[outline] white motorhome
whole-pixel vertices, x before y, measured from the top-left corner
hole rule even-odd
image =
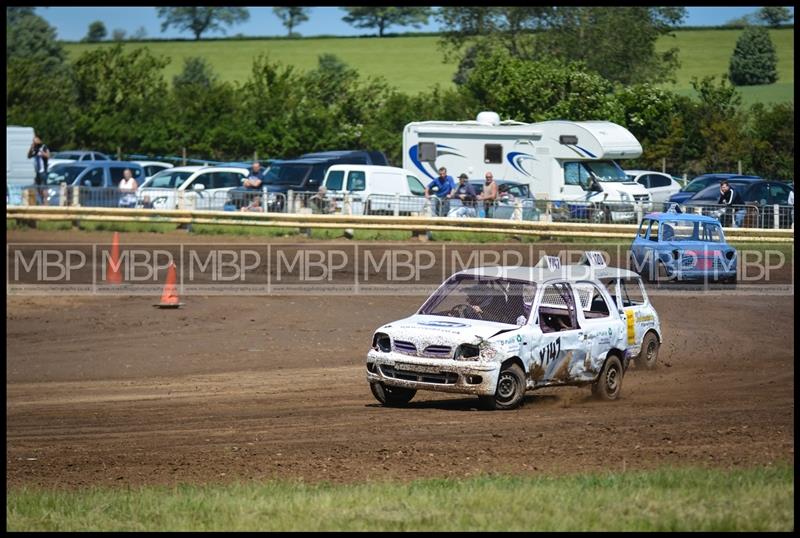
[[[636,138],[624,127],[607,121],[548,121],[528,124],[509,120],[501,121],[495,112],[481,112],[474,121],[434,121],[412,122],[405,126],[403,134],[403,167],[419,173],[432,181],[437,175],[436,169],[444,165],[453,178],[463,172],[471,178],[482,178],[486,172],[492,172],[495,178],[527,183],[537,199],[564,200],[577,207],[595,207],[592,216],[599,221],[636,220],[636,202],[641,202],[643,212],[650,211],[651,200],[648,191],[641,185],[630,180],[615,160],[632,159],[641,156],[642,147]]]
[[[32,160],[28,158],[28,152],[31,146],[34,135],[34,129],[31,127],[15,126],[7,126],[7,155],[6,159],[7,165],[7,185],[12,186],[25,186],[34,184],[34,168]]]

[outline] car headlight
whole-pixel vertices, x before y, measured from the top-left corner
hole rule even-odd
[[[390,352],[391,348],[391,339],[387,334],[383,333],[376,333],[373,338],[372,347],[374,350],[384,352]]]
[[[455,356],[455,360],[477,360],[480,356],[480,350],[477,345],[469,344],[463,344],[458,347]]]

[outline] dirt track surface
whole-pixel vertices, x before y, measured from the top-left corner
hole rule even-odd
[[[373,330],[381,324],[411,314],[424,298],[363,296],[279,297],[192,296],[181,310],[154,310],[152,297],[7,297],[7,486],[71,487],[220,482],[273,478],[341,482],[468,476],[478,473],[546,474],[652,468],[666,464],[734,467],[794,460],[794,296],[729,294],[692,297],[653,296],[665,337],[656,371],[628,370],[619,402],[604,403],[591,398],[588,388],[556,388],[529,393],[522,408],[508,412],[479,411],[476,398],[420,391],[407,409],[381,408],[373,398],[365,380],[364,359]],[[63,241],[65,233],[9,232],[7,241]],[[160,237],[166,241],[184,241],[186,236]]]

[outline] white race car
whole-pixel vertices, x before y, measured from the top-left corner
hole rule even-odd
[[[635,359],[638,366],[648,369],[655,367],[662,338],[658,316],[648,299],[639,275],[629,270],[607,267],[601,252],[586,252],[577,265],[561,266],[558,258],[546,256],[534,267],[485,267],[461,271],[451,276],[429,297],[415,315],[380,327],[374,334],[367,360],[367,380],[376,399],[386,406],[406,405],[419,389],[477,395],[489,409],[511,409],[520,405],[527,390],[563,385],[590,385],[594,394],[603,400],[616,400],[620,394],[622,379],[631,359]]]

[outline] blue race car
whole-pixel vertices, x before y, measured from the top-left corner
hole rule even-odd
[[[726,243],[721,224],[717,219],[708,216],[680,213],[671,210],[667,212],[650,213],[643,218],[630,250],[630,269],[640,274],[646,280],[653,282],[682,281],[707,281],[735,284],[737,280],[737,250]]]

